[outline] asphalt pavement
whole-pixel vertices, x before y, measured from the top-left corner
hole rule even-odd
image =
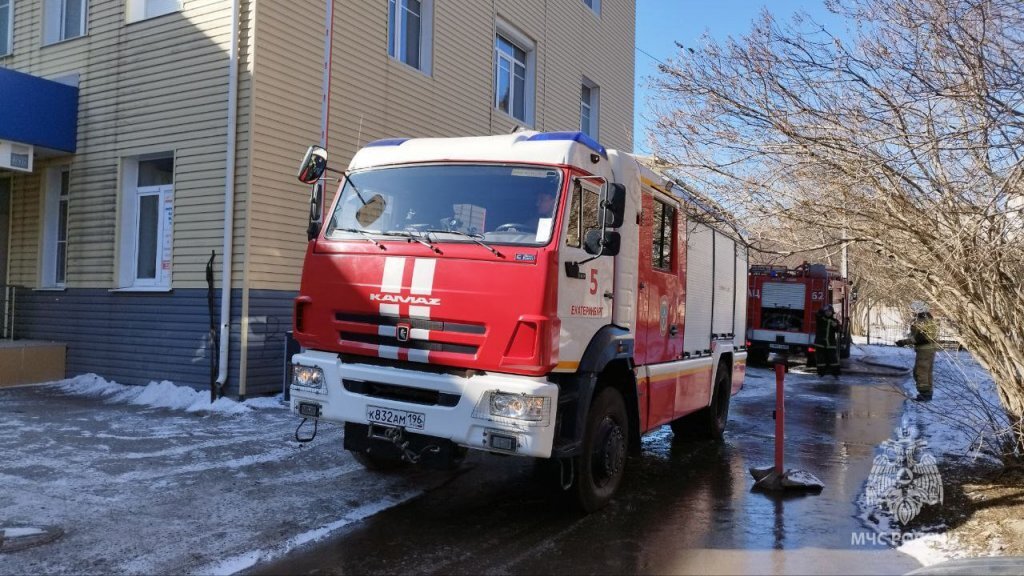
[[[826,482],[822,495],[779,499],[750,492],[749,466],[771,464],[774,375],[767,369],[750,369],[747,386],[734,398],[730,427],[724,445],[676,443],[667,428],[645,438],[643,456],[633,459],[622,494],[605,510],[585,518],[573,513],[538,480],[529,461],[473,453],[457,473],[414,471],[384,476],[363,470],[343,449],[341,428],[324,424],[311,444],[295,441],[296,417],[270,401],[238,413],[195,413],[119,403],[115,397],[71,394],[54,385],[0,388],[0,574],[225,574],[247,570],[264,573],[496,573],[903,572],[919,565],[888,547],[857,545],[851,538],[863,529],[855,504],[877,444],[891,435],[904,400],[893,387],[906,373],[858,361],[839,379],[795,372],[787,376],[787,456],[793,466],[808,469]]]

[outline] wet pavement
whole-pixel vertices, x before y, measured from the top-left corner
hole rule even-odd
[[[906,400],[897,390],[908,379],[905,372],[859,363],[839,379],[794,373],[787,375],[787,430],[786,467],[808,470],[826,483],[821,495],[773,495],[753,492],[749,467],[771,465],[773,457],[774,372],[750,367],[746,388],[733,398],[727,437],[723,444],[675,441],[668,427],[645,437],[642,456],[631,459],[622,491],[606,509],[586,517],[574,512],[544,480],[530,460],[472,454],[458,475],[418,498],[349,526],[332,538],[250,571],[254,574],[471,574],[488,573],[501,574],[682,574],[686,573],[763,574],[845,573],[901,574],[920,566],[915,560],[873,540],[871,528],[860,522],[856,501],[870,470],[876,446],[893,435]]]

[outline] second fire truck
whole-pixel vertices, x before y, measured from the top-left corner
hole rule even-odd
[[[827,304],[831,304],[842,329],[839,341],[841,358],[850,357],[850,282],[835,269],[821,264],[804,263],[793,268],[782,266],[756,265],[750,267],[748,286],[748,312],[747,345],[751,364],[765,364],[772,353],[794,356],[806,356],[809,365],[814,365],[814,347],[816,314]]]

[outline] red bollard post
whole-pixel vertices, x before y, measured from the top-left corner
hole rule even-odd
[[[775,471],[780,475],[784,473],[783,463],[784,457],[784,426],[785,416],[784,393],[784,378],[786,367],[784,362],[775,362],[776,384],[776,406],[775,429]]]
[[[825,485],[811,473],[801,470],[784,470],[784,442],[785,400],[784,379],[787,368],[787,362],[784,358],[775,363],[776,383],[775,438],[775,458],[774,467],[755,467],[748,469],[755,480],[754,490],[779,491],[789,490],[819,493]]]

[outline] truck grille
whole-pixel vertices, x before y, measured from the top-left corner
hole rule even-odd
[[[386,316],[350,314],[338,312],[335,316],[340,342],[349,344],[393,347],[402,350],[413,350],[435,352],[472,356],[476,355],[485,338],[486,326],[482,324],[466,323],[414,318],[401,318]],[[406,325],[411,329],[407,340],[398,340],[396,330],[400,324]]]
[[[371,334],[339,332],[342,341],[354,342],[366,344],[389,346],[407,349],[425,350],[439,352],[446,352],[472,355],[476,354],[479,347],[474,345],[464,345],[432,341],[412,340],[400,341],[396,338]]]
[[[440,332],[483,335],[487,328],[481,324],[459,323],[410,318],[401,318],[384,316],[359,315],[343,313],[336,313],[336,319],[340,322],[378,326],[396,326],[401,323],[409,324],[413,329],[422,329]]]

